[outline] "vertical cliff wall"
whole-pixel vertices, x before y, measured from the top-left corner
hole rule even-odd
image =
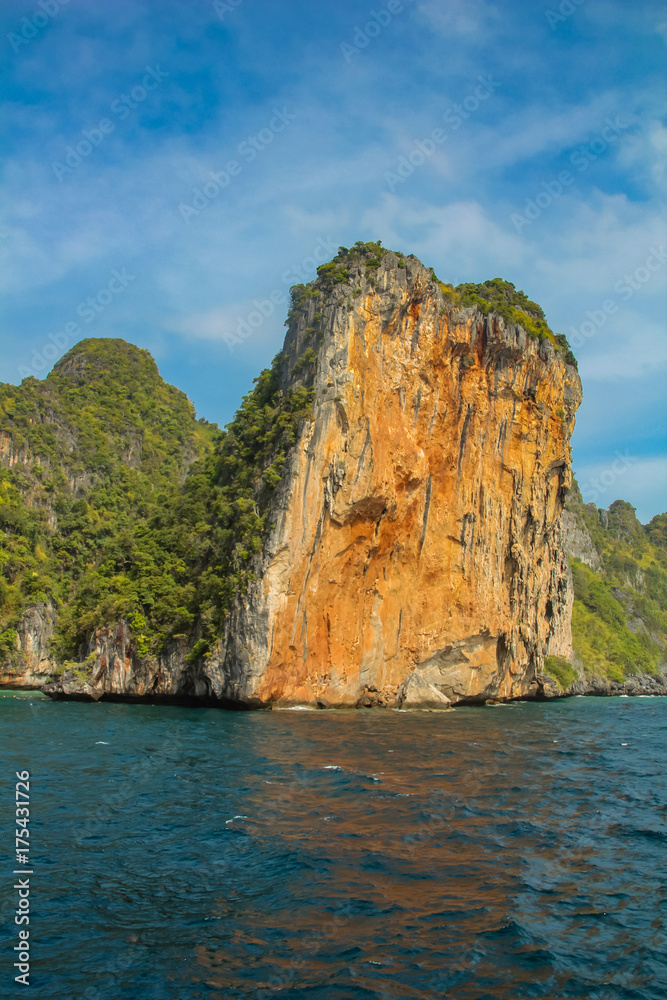
[[[203,668],[216,695],[254,704],[308,702],[334,705],[376,702],[407,704],[517,697],[537,691],[536,675],[547,653],[570,656],[571,585],[561,538],[561,513],[571,477],[569,439],[582,392],[578,374],[549,340],[532,337],[496,314],[454,307],[431,272],[417,260],[386,253],[370,272],[363,260],[347,266],[346,279],[304,297],[292,318],[284,349],[283,386],[286,391],[303,381],[315,390],[312,417],[303,423],[266,521],[272,526],[255,567],[257,578],[231,612],[226,638]]]
[[[295,288],[285,344],[270,373],[264,373],[228,433],[220,437],[197,424],[191,403],[161,380],[152,358],[121,341],[86,341],[71,350],[46,380],[0,387],[0,530],[3,534],[4,617],[0,622],[0,685],[46,686],[54,696],[192,698],[248,705],[295,704],[432,707],[541,693],[544,656],[571,656],[572,583],[563,542],[563,502],[571,480],[569,440],[582,390],[566,346],[549,332],[538,306],[501,280],[457,290],[441,284],[416,258],[387,252],[376,244],[359,244],[319,269],[317,281]]]

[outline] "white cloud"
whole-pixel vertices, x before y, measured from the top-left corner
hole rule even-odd
[[[486,139],[493,144],[493,164],[499,166],[518,163],[545,152],[556,154],[574,147],[578,143],[594,139],[606,126],[609,118],[616,123],[619,135],[623,136],[622,126],[630,126],[636,117],[625,107],[631,102],[612,90],[595,95],[588,103],[566,106],[560,104],[557,111],[543,105],[533,104],[499,121],[487,132]],[[615,147],[612,140],[610,151]]]
[[[263,356],[280,345],[284,335],[283,323],[288,307],[288,296],[283,292],[284,298],[280,303],[274,303],[265,297],[241,301],[235,304],[180,316],[168,317],[162,321],[163,328],[178,335],[181,341],[215,345],[229,350],[230,354],[252,358]]]
[[[232,305],[222,308],[208,310],[203,312],[169,318],[164,323],[165,329],[178,333],[188,340],[206,340],[221,343],[225,343],[225,336],[233,335],[234,330],[243,314],[243,308],[247,306],[247,302],[239,305]]]
[[[385,193],[376,206],[367,209],[362,216],[362,227],[385,234],[384,241],[386,245],[416,253],[426,265],[432,265],[445,281],[452,280],[452,269],[457,273],[466,272],[468,276],[459,280],[473,280],[472,275],[487,267],[493,269],[504,263],[517,263],[522,255],[522,244],[520,238],[494,223],[482,205],[475,201],[454,202],[443,206],[435,206],[417,198],[410,200]]]
[[[659,119],[651,118],[642,130],[627,137],[619,151],[619,166],[638,182],[654,187],[657,193],[667,193],[667,129]]]
[[[552,203],[532,225],[522,230],[526,255],[534,258],[534,269],[540,276],[540,284],[551,287],[551,293],[559,304],[560,322],[577,323],[585,320],[585,315],[578,317],[585,309],[597,307],[601,299],[613,296],[615,283],[644,263],[651,250],[665,242],[665,228],[651,204],[630,201],[625,194],[607,195],[595,189],[587,198],[566,193]],[[659,295],[667,272],[661,269],[642,290],[642,298]]]
[[[660,370],[667,370],[667,339],[664,326],[637,312],[627,310],[606,319],[598,331],[582,348],[574,348],[579,361],[579,371],[584,382],[612,382],[638,379]],[[599,323],[606,314],[599,308],[593,311]]]
[[[482,0],[449,0],[444,4],[439,0],[423,0],[418,5],[419,12],[427,18],[433,28],[447,37],[454,35],[463,36],[466,42],[481,45],[487,41],[489,33],[501,22],[501,13],[495,5]]]

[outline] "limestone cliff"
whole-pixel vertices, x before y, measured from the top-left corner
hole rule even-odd
[[[37,688],[43,687],[57,669],[57,663],[52,655],[51,648],[56,612],[51,604],[39,603],[29,606],[16,624],[14,649],[9,650],[7,657],[0,657],[0,687]]]
[[[562,515],[562,536],[563,546],[568,557],[576,558],[594,570],[598,570],[602,566],[602,561],[589,532],[585,526],[579,525],[575,516],[571,511],[566,509]]]
[[[284,389],[294,382],[300,356],[313,349],[312,330],[321,328],[312,365],[313,407],[289,459],[269,517],[272,528],[256,566],[257,580],[233,609],[226,640],[204,668],[215,690],[233,701],[261,703],[357,704],[360,698],[391,704],[408,702],[417,676],[423,701],[424,682],[452,701],[521,697],[537,690],[536,677],[546,653],[570,656],[571,591],[561,537],[561,513],[571,477],[569,439],[582,392],[578,373],[548,339],[538,340],[496,314],[457,308],[444,297],[442,287],[418,260],[386,253],[370,277],[362,259],[332,291],[308,298],[292,321],[285,343]]]
[[[562,538],[562,511],[571,478],[569,440],[582,391],[575,365],[522,294],[526,311],[466,302],[412,256],[361,250],[320,269],[317,281],[296,290],[285,345],[278,360],[279,392],[286,400],[302,389],[310,405],[280,463],[271,465],[272,489],[262,493],[260,544],[232,557],[249,559],[248,572],[234,575],[236,590],[216,643],[201,640],[210,609],[175,607],[179,622],[154,649],[140,633],[145,609],[136,607],[151,584],[126,530],[110,550],[122,576],[110,578],[110,597],[95,607],[121,608],[124,593],[131,595],[126,611],[90,631],[75,665],[52,662],[41,636],[54,627],[50,616],[31,610],[15,642],[25,665],[55,674],[47,688],[54,696],[189,697],[250,706],[279,705],[445,707],[452,703],[540,695],[544,689],[542,670],[545,655],[571,657],[572,586]],[[150,558],[165,558],[164,581],[185,570],[186,549],[175,549],[175,557],[153,545]],[[194,539],[203,521],[195,509],[192,524],[163,537]],[[231,504],[204,498],[214,537],[217,512]],[[11,683],[20,683],[22,672],[11,655]],[[191,572],[206,577],[208,563],[199,561]],[[238,504],[245,512],[254,505],[244,494]],[[61,366],[61,380],[74,377]]]

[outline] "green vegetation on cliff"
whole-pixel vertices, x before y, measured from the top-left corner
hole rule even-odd
[[[0,384],[0,439],[8,460],[0,471],[0,627],[5,645],[24,608],[31,603],[52,602],[59,611],[57,654],[73,657],[93,629],[150,604],[158,618],[177,617],[185,568],[156,553],[150,527],[177,496],[190,464],[210,449],[216,428],[196,420],[193,406],[182,392],[164,383],[150,354],[120,340],[86,340],[67,353],[45,380],[26,379],[20,387]]]
[[[585,505],[576,483],[569,495],[566,507],[576,518],[579,527],[589,533],[602,562],[600,570],[596,572],[576,558],[571,558],[575,596],[572,627],[574,652],[587,673],[621,681],[638,673],[654,674],[667,658],[667,539],[665,535],[666,514],[659,515],[644,527],[636,518],[634,508],[625,501],[615,501],[607,511],[599,510],[592,504]]]
[[[233,601],[252,578],[253,559],[262,549],[268,529],[267,512],[303,420],[309,418],[325,302],[340,285],[352,283],[353,294],[360,294],[361,277],[374,284],[387,252],[379,241],[343,247],[332,261],[319,267],[316,281],[294,287],[288,324],[298,332],[299,354],[278,355],[270,368],[262,372],[225,430],[198,420],[186,395],[163,381],[150,354],[120,340],[90,339],[74,347],[44,380],[26,379],[21,386],[0,385],[0,660],[16,649],[18,620],[30,604],[51,603],[59,615],[53,651],[59,660],[77,659],[95,629],[128,619],[142,655],[158,653],[168,637],[187,636],[194,656],[205,655],[222,634]],[[590,528],[612,574],[602,580],[605,595],[664,635],[665,602],[654,597],[666,567],[649,554],[658,549],[665,553],[666,520],[657,519],[638,535],[649,548],[636,557],[637,543],[611,541],[600,526]],[[629,624],[614,646],[604,629],[623,629],[584,569],[575,568],[577,629],[595,650],[586,649],[586,659],[606,672],[654,669],[660,655],[654,638],[641,637]],[[567,351],[566,343],[548,329],[542,310],[509,283],[496,279],[478,285],[440,286],[445,300],[458,307],[473,306],[521,324],[530,336],[547,337]],[[616,593],[624,559],[639,559],[644,576],[626,599]],[[396,253],[399,268],[409,268],[415,259]],[[597,632],[585,615],[595,615]]]
[[[313,392],[303,386],[285,394],[279,390],[282,354],[256,380],[255,389],[245,396],[233,422],[224,431],[195,419],[194,409],[183,393],[164,383],[150,354],[118,340],[87,340],[68,353],[45,380],[27,379],[20,387],[0,385],[0,437],[15,460],[11,468],[0,468],[0,657],[16,649],[16,624],[28,604],[52,603],[59,613],[54,652],[60,658],[75,658],[94,630],[123,618],[129,619],[143,655],[158,652],[167,636],[196,635],[198,653],[204,652],[221,633],[235,593],[249,581],[251,557],[261,549],[269,498],[280,481],[282,467],[295,440],[298,424],[308,414]]]
[[[529,337],[538,340],[549,340],[558,351],[563,351],[567,362],[576,367],[577,363],[565,335],[554,333],[549,326],[542,308],[511,283],[500,278],[496,278],[480,283],[464,283],[455,287],[439,280],[432,269],[432,278],[438,285],[446,303],[456,307],[476,307],[485,315],[495,313],[510,323],[521,326]],[[358,241],[352,248],[340,247],[338,253],[332,260],[318,268],[316,281],[307,285],[296,285],[292,291],[292,305],[287,326],[310,298],[316,298],[319,293],[328,294],[338,285],[349,283],[352,266],[362,267],[366,279],[374,286],[376,273],[386,253],[392,253],[399,258],[399,267],[405,267],[405,256],[401,252],[388,250],[382,246],[381,241],[369,242]]]
[[[194,655],[205,653],[220,635],[235,596],[252,578],[251,561],[253,556],[261,552],[266,531],[271,527],[266,522],[270,498],[278,485],[290,449],[295,442],[299,423],[309,416],[314,393],[303,385],[287,393],[279,389],[281,370],[286,362],[280,353],[255,381],[255,389],[245,396],[233,420],[219,436],[212,454],[190,470],[183,493],[186,498],[194,487],[200,493],[208,508],[208,519],[194,524],[188,560],[195,585],[191,607],[197,619],[200,632]],[[183,520],[189,521],[187,504],[176,509],[174,528],[177,532]]]
[[[517,291],[513,283],[496,278],[482,283],[465,283],[455,287],[439,282],[444,299],[456,306],[465,307],[476,306],[485,316],[493,312],[510,323],[521,326],[529,337],[540,340],[548,340],[559,350],[564,351],[568,363],[577,366],[576,359],[564,334],[555,334],[547,324],[545,315],[541,307],[527,297],[523,291]]]
[[[569,661],[562,657],[550,655],[545,658],[544,671],[556,680],[561,691],[565,692],[577,678],[577,674]]]

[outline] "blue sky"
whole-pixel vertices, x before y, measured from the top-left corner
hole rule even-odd
[[[631,500],[643,522],[667,507],[665,415],[667,244],[664,222],[666,137],[664,67],[667,13],[662,2],[500,0],[385,0],[381,2],[289,0],[115,0],[114,5],[93,0],[6,0],[0,14],[3,95],[2,164],[0,381],[17,382],[29,371],[42,376],[75,341],[86,336],[118,336],[151,350],[165,378],[185,390],[205,418],[226,424],[256,375],[282,346],[288,285],[315,277],[315,265],[358,239],[382,239],[386,246],[416,254],[445,281],[509,279],[542,305],[553,328],[574,340],[585,392],[573,441],[573,462],[585,498],[605,507],[618,497]]]

